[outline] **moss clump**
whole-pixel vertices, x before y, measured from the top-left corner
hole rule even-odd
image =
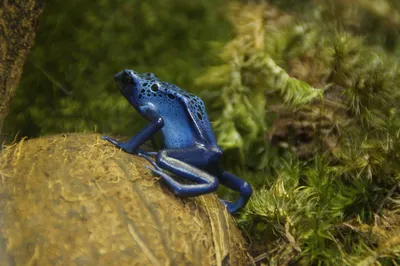
[[[225,151],[226,165],[241,168],[235,172],[246,178],[255,188],[255,193],[239,219],[242,228],[247,231],[252,244],[251,249],[257,260],[273,265],[399,265],[400,245],[399,211],[400,207],[400,108],[400,82],[397,56],[400,50],[397,37],[392,30],[375,32],[372,27],[352,27],[352,21],[362,21],[373,16],[382,28],[386,21],[395,21],[399,10],[392,0],[379,2],[384,6],[393,2],[393,10],[383,9],[394,16],[388,20],[376,9],[380,4],[372,5],[372,1],[302,1],[282,0],[267,4],[263,1],[244,1],[230,5],[229,17],[236,33],[235,38],[228,43],[220,54],[220,64],[212,67],[197,81],[202,85],[207,84],[210,105],[218,140]],[[379,38],[387,38],[392,37],[392,45],[388,46]]]
[[[86,265],[249,265],[249,259],[245,250],[245,243],[232,218],[226,211],[215,195],[208,195],[194,198],[180,199],[173,194],[144,168],[145,162],[142,158],[124,153],[101,139],[97,134],[73,134],[50,136],[21,142],[5,148],[0,156],[0,176],[2,182],[0,188],[0,254],[5,265],[54,265],[58,264],[67,265],[73,264]]]

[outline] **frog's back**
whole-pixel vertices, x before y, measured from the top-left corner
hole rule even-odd
[[[153,103],[157,107],[159,114],[164,119],[164,126],[162,129],[164,136],[164,143],[167,148],[185,148],[200,142],[205,145],[214,146],[219,149],[216,142],[215,136],[208,118],[203,101],[198,97],[183,90],[177,86],[169,83],[160,81],[152,74],[146,73],[141,75],[143,79],[141,94],[139,94],[139,99]]]
[[[180,103],[187,111],[186,117],[189,116],[192,121],[192,130],[197,131],[200,136],[205,143],[206,144],[214,145],[216,142],[215,136],[211,125],[206,112],[205,106],[202,100],[198,97],[179,88],[178,86],[164,82],[164,84],[167,88],[169,94],[175,96]]]

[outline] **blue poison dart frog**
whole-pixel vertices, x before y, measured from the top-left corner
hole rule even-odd
[[[196,196],[216,191],[220,183],[232,190],[239,192],[240,196],[235,202],[222,201],[230,213],[234,213],[246,204],[252,193],[251,185],[234,175],[221,169],[220,162],[222,151],[218,145],[202,100],[196,96],[187,92],[172,84],[161,81],[152,73],[139,74],[132,70],[123,70],[114,76],[117,86],[122,94],[137,111],[151,122],[127,142],[120,142],[107,136],[102,137],[130,154],[138,154],[148,160],[154,168],[147,167],[155,174],[161,177],[175,194],[180,197]],[[162,133],[164,142],[164,148],[158,152],[151,152],[140,150],[139,146],[149,140],[160,129]],[[183,184],[178,182],[163,170],[190,181],[192,184]],[[155,162],[150,158],[155,156]]]

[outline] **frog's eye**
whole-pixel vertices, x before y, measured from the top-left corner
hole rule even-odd
[[[136,85],[135,84],[135,82],[133,78],[131,78],[133,77],[129,75],[126,82],[130,84]]]
[[[159,84],[154,84],[151,86],[151,90],[155,92],[158,91],[159,86],[157,85]]]

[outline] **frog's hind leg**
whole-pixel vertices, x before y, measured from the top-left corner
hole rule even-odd
[[[168,150],[162,150],[156,157],[156,164],[155,169],[149,169],[154,173],[162,177],[175,194],[180,197],[192,197],[205,194],[210,193],[214,191],[218,188],[219,183],[218,179],[206,172],[198,168],[178,159],[174,158],[174,153],[182,154],[182,151]],[[182,178],[186,179],[195,183],[196,184],[182,184],[178,182],[166,173],[159,168],[160,167]]]
[[[227,208],[230,213],[234,213],[238,211],[240,209],[245,206],[249,199],[252,194],[252,189],[250,185],[245,181],[234,175],[226,171],[222,173],[223,174],[219,177],[221,184],[231,189],[240,193],[240,195],[237,201],[233,202],[228,202],[223,200],[223,202]]]

